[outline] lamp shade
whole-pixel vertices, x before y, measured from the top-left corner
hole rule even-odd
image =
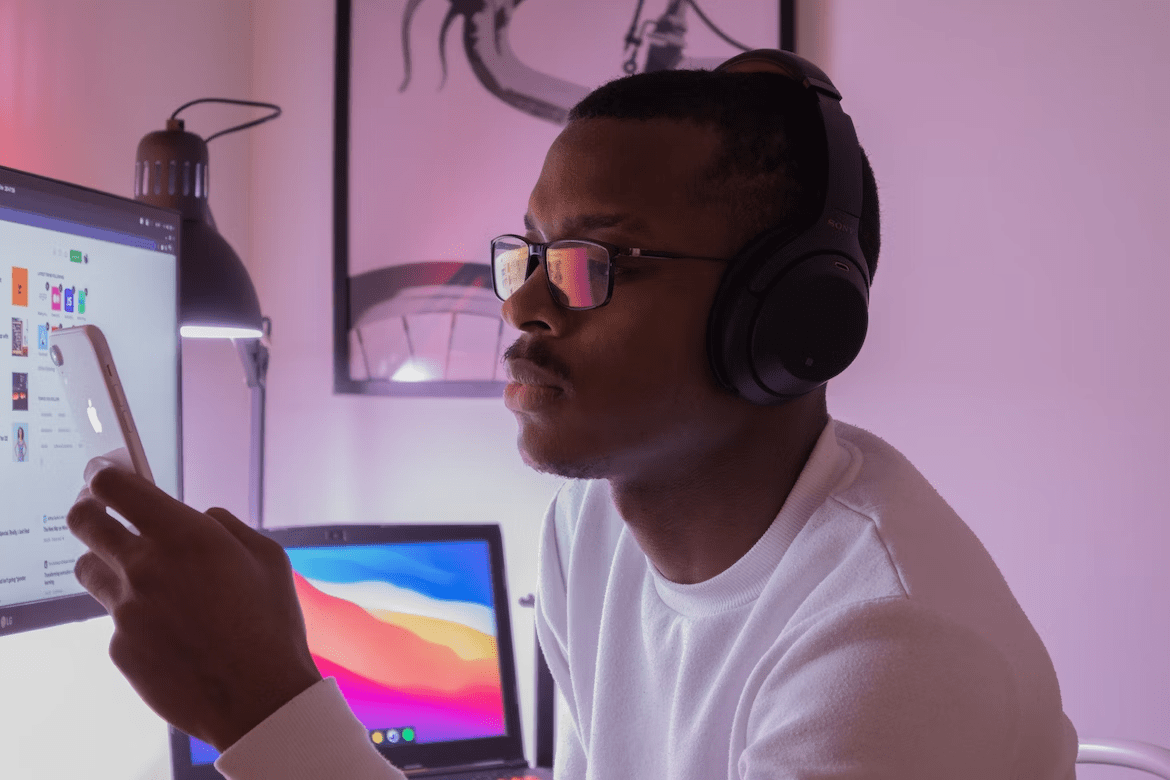
[[[179,313],[181,334],[186,337],[258,338],[262,335],[262,316],[256,290],[239,256],[218,232],[208,202],[208,147],[202,137],[184,130],[182,120],[170,119],[166,130],[148,133],[138,144],[134,192],[135,199],[155,205],[178,210],[182,216],[180,243]]]

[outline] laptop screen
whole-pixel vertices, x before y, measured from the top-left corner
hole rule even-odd
[[[498,526],[334,526],[265,531],[284,545],[294,570],[294,582],[305,621],[310,651],[322,677],[334,677],[349,706],[382,754],[399,766],[445,762],[521,756],[514,673]],[[220,755],[212,746],[185,735],[176,757],[176,777],[181,777],[182,752],[189,751],[189,766],[210,765]],[[333,534],[332,543],[316,543]]]
[[[178,296],[179,212],[0,167],[0,383],[10,395],[0,408],[0,636],[105,615],[105,609],[79,585],[72,568],[86,547],[69,532],[64,518],[83,485],[84,463],[95,454],[86,452],[49,353],[49,335],[53,330],[88,324],[99,326],[106,336],[157,484],[170,495],[181,498]]]

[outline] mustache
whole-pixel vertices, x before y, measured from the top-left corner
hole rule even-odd
[[[521,338],[508,347],[504,352],[501,362],[505,363],[514,359],[523,359],[531,362],[540,368],[554,374],[557,378],[567,381],[571,379],[568,366],[555,356],[543,341],[526,341]]]

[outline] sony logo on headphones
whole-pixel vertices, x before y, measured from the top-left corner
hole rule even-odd
[[[856,235],[856,230],[844,223],[830,217],[826,221],[829,226],[836,230],[845,232],[851,235]]]

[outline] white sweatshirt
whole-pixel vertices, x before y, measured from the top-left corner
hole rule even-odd
[[[853,426],[829,422],[777,518],[751,550],[722,574],[696,585],[666,581],[648,561],[614,507],[607,482],[569,482],[555,500],[542,536],[537,632],[563,701],[554,767],[557,780],[641,778],[688,780],[1073,780],[1078,736],[1064,713],[1051,658],[984,547],[917,470],[886,442]]]
[[[663,579],[638,547],[614,507],[606,481],[570,481],[560,490],[545,519],[540,549],[537,631],[562,698],[555,765],[557,779],[746,780],[1073,780],[1078,736],[1063,711],[1051,659],[986,550],[911,464],[884,441],[855,427],[830,420],[775,522],[751,550],[728,570],[700,584],[679,585]],[[301,694],[222,753],[215,767],[230,780],[400,780],[404,776],[380,757],[330,677]]]

